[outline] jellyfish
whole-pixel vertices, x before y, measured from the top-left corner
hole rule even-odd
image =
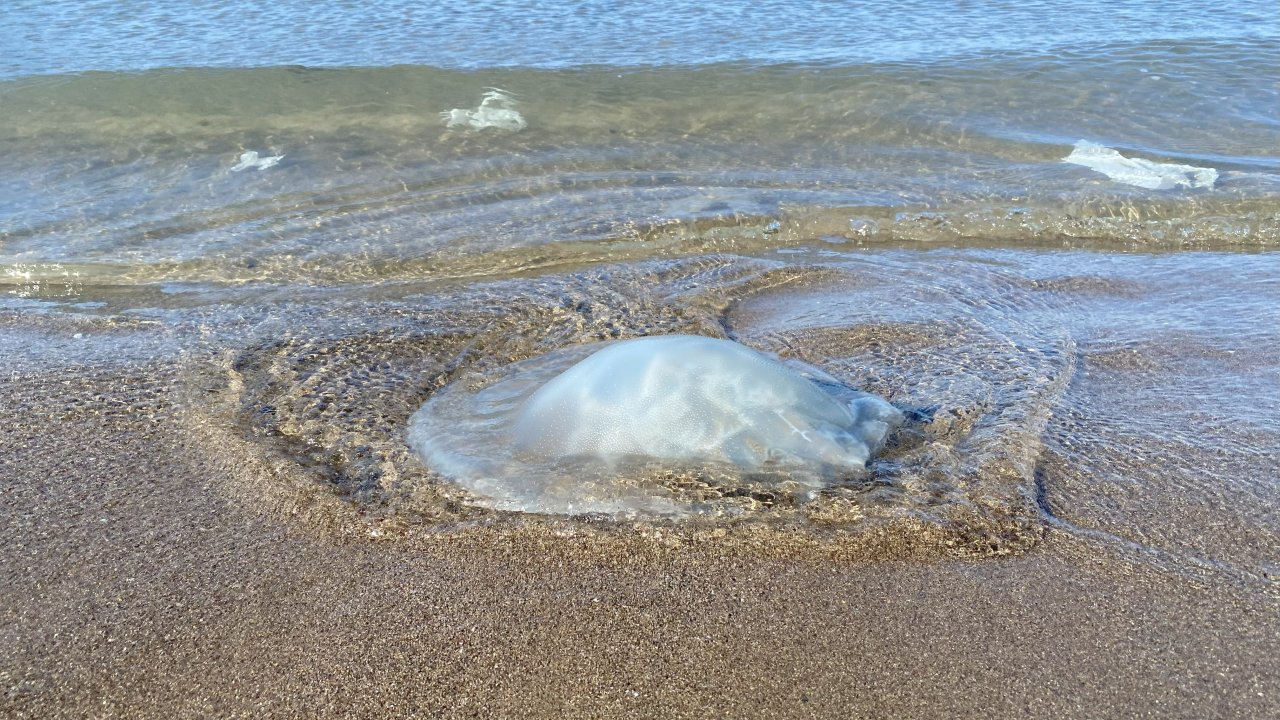
[[[816,485],[838,474],[860,473],[902,418],[901,412],[882,398],[845,387],[815,369],[798,370],[736,342],[700,336],[668,335],[611,342],[589,354],[529,361],[475,393],[462,387],[447,388],[427,402],[411,421],[409,441],[429,465],[494,507],[542,512],[593,512],[648,511],[679,514],[658,490],[633,481],[613,482],[635,467],[712,465],[745,474],[766,472]]]
[[[889,403],[866,395],[846,404],[795,371],[736,342],[705,337],[676,335],[639,338],[610,345],[581,361],[538,389],[524,402],[514,421],[514,438],[518,445],[545,456],[591,456],[611,465],[631,455],[678,461],[708,459],[728,462],[744,470],[757,470],[772,461],[805,461],[860,469],[883,441],[899,413]]]
[[[249,151],[242,153],[239,157],[239,162],[229,169],[232,172],[239,172],[248,169],[264,170],[272,167],[278,164],[284,157],[284,155],[261,157],[257,151]]]
[[[447,128],[469,127],[474,130],[482,130],[488,128],[496,128],[512,132],[523,130],[527,126],[527,122],[521,113],[515,109],[517,102],[514,96],[499,88],[487,88],[478,107],[473,109],[456,108],[439,113]]]
[[[1217,169],[1169,163],[1160,163],[1140,158],[1126,157],[1116,150],[1083,140],[1076,142],[1072,151],[1063,161],[1068,163],[1080,165],[1105,175],[1113,181],[1148,189],[1165,190],[1181,187],[1194,188],[1212,188],[1218,179]]]

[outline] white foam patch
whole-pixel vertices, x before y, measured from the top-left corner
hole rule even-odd
[[[284,157],[284,155],[261,157],[257,151],[248,151],[240,154],[238,164],[230,168],[230,172],[238,172],[249,169],[265,170],[278,164]]]
[[[1211,188],[1219,177],[1216,169],[1169,163],[1159,163],[1139,158],[1127,158],[1117,151],[1085,140],[1081,140],[1076,143],[1072,152],[1065,158],[1064,162],[1080,165],[1104,174],[1113,181],[1149,189],[1171,189],[1179,187],[1196,188]]]
[[[517,102],[511,94],[496,88],[488,88],[479,106],[474,109],[457,108],[442,112],[441,116],[448,128],[469,128],[477,130],[492,128],[515,132],[525,128],[527,123],[523,116],[515,109]]]

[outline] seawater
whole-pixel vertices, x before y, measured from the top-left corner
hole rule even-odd
[[[93,6],[69,1],[7,4],[0,46],[0,336],[15,373],[81,364],[102,372],[123,364],[181,367],[179,426],[197,429],[249,499],[274,508],[321,487],[368,528],[440,529],[536,521],[495,513],[413,457],[403,438],[410,414],[444,387],[494,385],[519,362],[604,340],[677,332],[730,338],[887,397],[910,419],[868,477],[802,503],[784,489],[653,470],[673,497],[725,509],[689,527],[800,534],[815,541],[971,555],[1024,551],[1050,532],[1067,532],[1154,564],[1267,587],[1276,570],[1277,278],[1280,274],[1280,29],[1269,3],[1080,4],[824,3],[483,3],[424,9],[414,2],[345,7],[293,2]],[[1090,163],[1066,162],[1079,147],[1090,148]],[[1108,166],[1147,172],[1137,184]]]
[[[950,3],[933,0],[845,2],[780,0],[734,1],[710,4],[670,0],[613,2],[558,0],[533,4],[502,0],[440,6],[407,0],[389,0],[368,8],[356,3],[261,2],[254,0],[217,0],[196,6],[177,0],[158,0],[139,6],[83,3],[76,0],[15,0],[6,5],[3,72],[18,75],[104,70],[129,71],[161,67],[346,66],[428,65],[453,68],[701,65],[745,61],[755,64],[928,62],[939,58],[1049,51],[1086,54],[1109,44],[1159,42],[1172,49],[1185,40],[1202,39],[1241,46],[1277,37],[1274,6],[1256,0],[1213,6],[1191,0],[1177,0],[1156,7],[1143,1]]]

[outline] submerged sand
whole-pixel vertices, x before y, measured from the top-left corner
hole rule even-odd
[[[12,373],[0,404],[0,715],[8,717],[1160,717],[1262,717],[1274,713],[1280,690],[1274,655],[1280,631],[1275,600],[1255,589],[1168,572],[1052,529],[1030,552],[1008,558],[841,562],[720,552],[715,544],[666,546],[634,533],[597,546],[590,536],[513,540],[509,534],[472,532],[425,544],[323,535],[233,501],[194,437],[181,435],[165,420],[166,370],[156,368],[106,380],[66,366],[39,373]],[[104,401],[146,398],[159,412],[111,413]]]

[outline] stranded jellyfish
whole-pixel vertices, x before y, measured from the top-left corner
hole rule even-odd
[[[431,468],[470,491],[478,502],[499,509],[539,512],[682,515],[695,511],[672,498],[657,479],[681,472],[761,477],[817,489],[836,479],[859,474],[902,415],[883,399],[847,388],[816,371],[797,370],[733,341],[677,335],[648,337],[561,351],[510,366],[496,381],[464,377],[437,393],[411,418],[409,442]]]

